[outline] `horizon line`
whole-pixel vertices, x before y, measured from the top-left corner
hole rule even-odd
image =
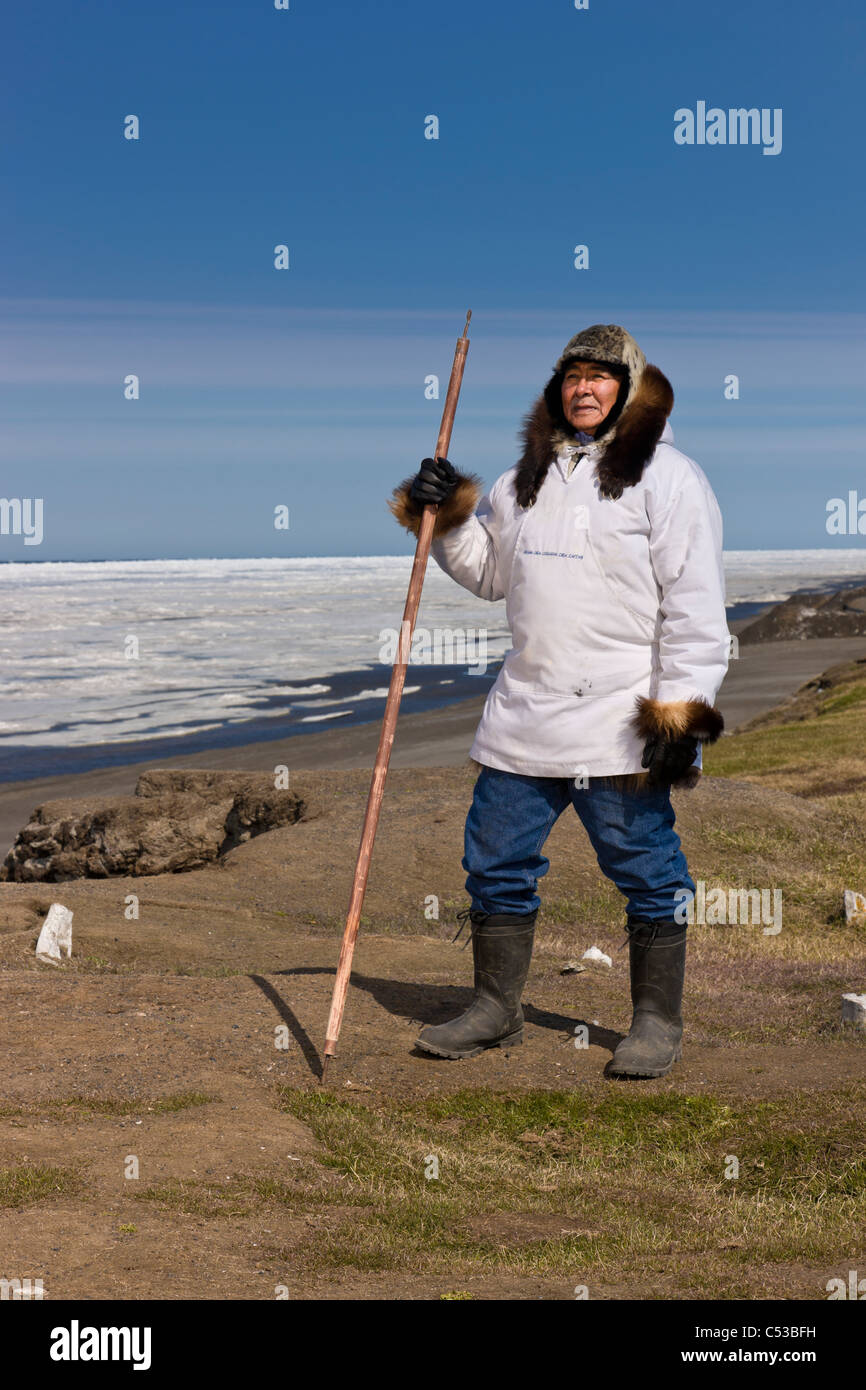
[[[353,560],[400,559],[412,560],[412,552],[379,552],[372,554],[348,553],[338,554],[330,553],[284,555],[249,555],[231,556],[223,555],[177,556],[157,555],[153,556],[75,557],[58,557],[48,560],[26,557],[0,557],[0,565],[15,564],[103,564],[234,562],[249,562],[268,561],[283,562],[312,559]],[[818,546],[809,547],[796,546],[792,547],[723,547],[723,555],[791,554],[812,555],[862,555],[866,565],[866,547]]]

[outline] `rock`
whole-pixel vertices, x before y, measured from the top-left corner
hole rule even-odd
[[[304,817],[305,803],[292,793],[270,789],[262,793],[248,788],[236,795],[226,817],[225,824],[226,838],[221,848],[222,853],[264,831],[295,822]]]
[[[866,896],[854,890],[844,889],[844,905],[846,925],[861,925],[866,924]]]
[[[852,993],[842,995],[842,1023],[851,1022],[866,1031],[866,994],[859,995]]]
[[[212,798],[232,798],[236,795],[251,788],[262,790],[273,787],[273,778],[262,774],[199,769],[171,770],[167,769],[155,769],[139,775],[134,794],[136,798],[160,797],[169,794],[179,794],[190,795],[205,799]]]
[[[294,792],[274,790],[271,776],[244,773],[172,772],[158,770],[139,777],[135,795],[104,802],[95,809],[89,801],[49,801],[37,807],[29,824],[21,830],[0,871],[0,879],[24,882],[56,882],[85,877],[138,876],[189,871],[214,862],[241,843],[265,831],[307,818],[307,803]]]
[[[71,957],[73,912],[59,903],[52,903],[44,922],[36,946],[36,957],[39,961],[53,965],[60,964],[62,959],[61,951],[65,951],[67,958]]]
[[[4,864],[4,877],[20,881],[62,881],[77,878],[155,874],[197,868],[216,859],[225,838],[225,821],[233,803],[231,799],[209,803],[196,798],[170,795],[139,800],[134,797],[118,798],[82,815],[50,819],[57,804],[47,803],[36,808],[33,821],[21,831]]]
[[[597,962],[612,968],[612,958],[594,946],[584,952],[582,959]]]
[[[738,639],[740,646],[754,642],[800,639],[811,637],[854,637],[866,635],[866,587],[840,589],[830,594],[814,593],[794,594],[755,619],[739,632]]]
[[[585,973],[586,967],[575,961],[572,960],[567,962],[565,966],[560,971],[560,975],[567,975],[575,973]]]

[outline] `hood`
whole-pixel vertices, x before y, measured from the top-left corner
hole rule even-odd
[[[515,493],[521,506],[532,506],[555,454],[564,445],[575,446],[575,431],[562,412],[561,387],[565,367],[573,360],[595,360],[624,370],[625,376],[616,402],[591,444],[577,446],[598,455],[596,469],[602,497],[619,498],[624,488],[640,481],[644,466],[663,437],[674,438],[667,421],[675,402],[671,384],[658,367],[648,363],[636,341],[619,325],[595,325],[570,338],[556,364],[551,379],[524,419],[521,434],[523,451],[515,477]]]
[[[562,426],[568,429],[568,423],[562,415],[560,389],[566,368],[574,361],[592,361],[616,368],[625,373],[622,386],[614,406],[600,427],[599,436],[610,434],[617,419],[634,400],[646,365],[646,357],[634,338],[622,326],[597,324],[574,335],[566,345],[555,365],[553,376],[546,389],[552,396],[548,403],[554,417],[558,412]]]

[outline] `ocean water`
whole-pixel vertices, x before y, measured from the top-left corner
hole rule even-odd
[[[389,678],[394,634],[401,620],[411,557],[0,563],[0,780],[7,781],[284,736],[381,718]],[[456,585],[430,562],[418,622],[419,640],[429,643],[409,669],[403,705],[408,713],[487,691],[509,643],[503,603],[487,604]],[[866,550],[726,551],[728,620],[756,612],[800,589],[829,589],[841,582],[866,581]]]

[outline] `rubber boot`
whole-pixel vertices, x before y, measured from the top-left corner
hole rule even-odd
[[[450,1022],[424,1028],[417,1040],[417,1046],[434,1055],[454,1059],[474,1057],[487,1048],[519,1045],[523,1042],[523,1014],[520,1001],[528,974],[532,954],[537,910],[527,914],[488,914],[474,909],[468,914],[471,923],[474,966],[474,998],[467,1011]]]
[[[671,935],[657,936],[660,923],[637,923],[629,927],[630,976],[633,1017],[630,1033],[618,1044],[607,1074],[651,1078],[665,1076],[682,1054],[682,1027],[681,1008],[686,952],[686,928]]]

